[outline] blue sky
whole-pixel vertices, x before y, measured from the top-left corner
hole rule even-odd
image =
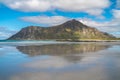
[[[104,32],[107,32],[114,35],[115,36],[120,37],[120,0],[0,0],[0,39],[5,39],[9,37],[14,34],[22,28],[25,27],[33,25],[36,26],[41,26],[45,27],[57,25],[61,24],[67,21],[72,19],[76,19],[80,21],[89,26],[94,27]]]

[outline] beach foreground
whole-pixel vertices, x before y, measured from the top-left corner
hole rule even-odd
[[[118,42],[66,42],[48,41],[34,42],[26,41],[20,42],[16,41],[18,42],[4,42],[0,43],[0,80],[120,80],[120,43]]]

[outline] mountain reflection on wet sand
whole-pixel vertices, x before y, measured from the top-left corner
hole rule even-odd
[[[79,44],[55,44],[43,45],[39,45],[19,46],[19,45],[15,47],[16,46],[5,46],[1,47],[0,52],[5,52],[0,55],[0,64],[1,62],[0,69],[0,78],[6,80],[120,80],[120,45],[115,44],[111,43],[81,43]],[[7,48],[7,52],[6,50]]]

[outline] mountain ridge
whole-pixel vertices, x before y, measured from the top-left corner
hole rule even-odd
[[[7,39],[10,40],[40,40],[51,39],[62,40],[62,39],[66,40],[71,39],[71,40],[84,39],[108,39],[115,38],[114,36],[107,33],[103,32],[100,31],[95,28],[88,26],[74,19],[71,20],[66,22],[62,24],[56,26],[48,27],[32,26],[27,27],[23,28],[17,33],[13,35],[9,38]]]

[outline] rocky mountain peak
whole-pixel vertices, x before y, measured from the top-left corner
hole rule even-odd
[[[83,24],[81,22],[75,19],[71,19],[73,20],[70,20],[64,23],[65,24],[74,24],[72,25]]]
[[[71,19],[73,20],[70,20],[66,22],[63,24],[61,25],[68,28],[76,29],[79,28],[86,28],[88,27],[79,21],[75,19]]]

